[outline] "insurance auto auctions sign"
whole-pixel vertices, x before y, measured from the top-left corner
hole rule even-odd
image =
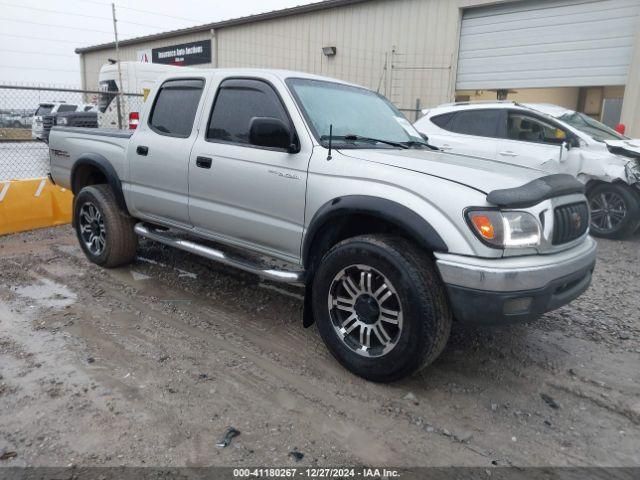
[[[152,49],[152,63],[172,65],[193,65],[211,63],[211,40],[200,41]]]

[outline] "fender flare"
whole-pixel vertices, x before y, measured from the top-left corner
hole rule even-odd
[[[76,188],[76,175],[80,167],[88,165],[97,169],[104,175],[115,196],[119,208],[124,212],[128,212],[122,188],[121,182],[115,170],[111,164],[104,156],[93,153],[84,153],[74,163],[71,170],[71,190],[75,196],[79,193]]]
[[[394,201],[378,197],[363,195],[351,195],[338,197],[324,204],[314,215],[305,234],[302,250],[302,257],[304,265],[308,267],[312,252],[312,247],[318,233],[327,222],[337,218],[354,214],[363,214],[376,217],[396,225],[406,231],[417,241],[419,245],[431,251],[447,252],[448,248],[445,242],[429,222],[409,208]]]

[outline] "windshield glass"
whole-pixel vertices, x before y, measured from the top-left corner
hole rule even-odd
[[[593,138],[595,141],[603,142],[606,140],[617,140],[626,139],[626,137],[617,133],[616,131],[584,114],[579,112],[575,112],[562,115],[559,119]]]
[[[392,104],[379,94],[366,89],[325,81],[306,79],[288,79],[287,83],[317,139],[322,145],[327,146],[330,126],[333,125],[333,143],[341,147],[354,148],[395,148],[393,143],[397,144],[418,142],[424,145],[424,140],[411,124]]]
[[[99,86],[101,93],[98,100],[98,108],[101,113],[105,113],[107,109],[117,94],[109,92],[118,92],[118,88],[115,80],[104,80],[99,82]]]
[[[48,104],[46,105],[40,105],[36,112],[35,113],[36,116],[40,116],[45,115],[51,112],[53,105]]]

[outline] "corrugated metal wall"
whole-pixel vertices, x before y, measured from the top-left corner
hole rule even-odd
[[[219,67],[240,67],[244,66],[301,70],[346,80],[380,91],[402,108],[414,108],[419,98],[422,105],[432,105],[448,100],[452,95],[452,62],[457,45],[458,3],[450,0],[387,0],[370,2],[251,24],[221,29],[218,34]],[[322,46],[335,46],[338,50],[334,58],[322,55]]]
[[[458,65],[457,88],[461,90],[496,88],[526,88],[541,87],[622,85],[626,84],[636,34],[639,28],[640,0],[530,0],[516,3],[466,10],[462,21]]]
[[[257,67],[299,70],[339,78],[379,90],[401,108],[414,109],[419,98],[422,107],[435,105],[453,98],[453,82],[452,64],[458,44],[459,2],[454,0],[374,0],[359,4],[219,29],[217,35],[218,67]],[[121,48],[121,60],[135,60],[137,50],[211,38],[210,32],[200,34],[183,36]],[[84,54],[87,88],[96,88],[99,68],[116,54],[112,49]],[[338,55],[330,58],[322,55],[322,46],[336,46]],[[492,0],[467,0],[467,3],[485,3]]]

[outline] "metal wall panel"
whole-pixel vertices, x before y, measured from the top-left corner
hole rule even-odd
[[[421,108],[452,100],[454,92],[454,60],[457,49],[461,5],[495,3],[495,0],[372,0],[363,3],[221,28],[215,32],[219,67],[255,67],[299,70],[338,78],[367,86],[384,94],[401,108],[414,109],[419,98]],[[135,60],[136,50],[183,43],[212,37],[210,31],[161,40],[145,41],[121,49],[122,60]],[[96,88],[99,69],[110,58],[116,58],[113,48],[84,53],[85,88]],[[335,46],[338,54],[333,57],[324,56],[321,50],[323,46]],[[408,116],[413,119],[413,113],[408,111]]]
[[[522,88],[609,85],[626,84],[635,36],[640,28],[640,0],[529,0],[522,2],[469,9],[464,12],[461,28],[456,86],[460,90],[499,88]]]
[[[450,99],[452,95],[452,61],[456,49],[459,12],[457,2],[448,0],[381,0],[221,29],[217,32],[220,67],[257,67],[299,70],[338,78],[360,84],[381,92],[402,108],[414,108],[419,98],[422,105],[433,105]],[[322,54],[322,46],[335,46],[338,52],[333,58]]]

